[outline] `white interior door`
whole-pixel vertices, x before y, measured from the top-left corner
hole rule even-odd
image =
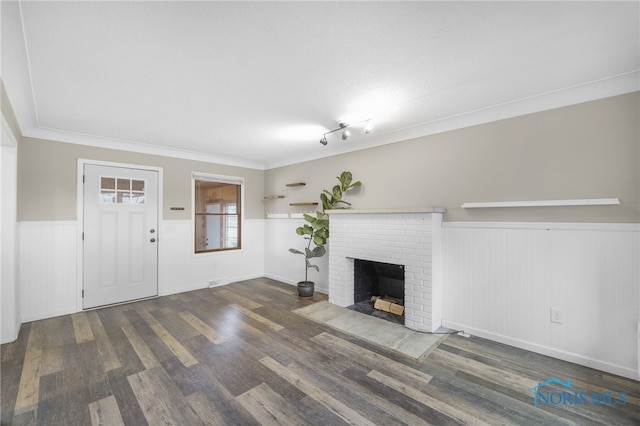
[[[99,165],[85,164],[84,169],[83,287],[83,308],[90,308],[158,295],[158,227],[158,171]]]

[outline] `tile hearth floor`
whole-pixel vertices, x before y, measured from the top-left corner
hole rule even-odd
[[[431,352],[447,334],[437,334],[423,333],[411,330],[402,325],[391,322],[332,304],[327,301],[323,301],[292,311],[315,321],[326,324],[339,330],[392,349],[405,354],[414,358],[421,358]]]

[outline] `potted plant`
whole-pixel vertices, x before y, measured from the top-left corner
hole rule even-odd
[[[308,214],[304,214],[304,218],[307,223],[297,228],[296,233],[307,240],[306,246],[304,252],[293,248],[289,249],[291,253],[303,255],[305,259],[305,280],[298,282],[298,293],[301,298],[311,298],[314,293],[315,282],[308,280],[308,272],[311,267],[319,272],[319,267],[311,263],[310,259],[324,256],[326,252],[325,245],[329,236],[329,218],[325,211],[338,208],[348,208],[352,204],[342,199],[343,194],[348,190],[362,186],[360,181],[353,182],[352,173],[344,170],[338,178],[340,185],[335,185],[331,191],[323,190],[320,196],[322,202],[323,210],[317,211],[315,217]]]
[[[307,241],[307,245],[303,252],[299,250],[291,248],[289,250],[290,252],[303,255],[305,259],[305,280],[297,283],[298,289],[298,293],[300,297],[309,298],[313,296],[315,283],[308,280],[308,272],[311,267],[319,272],[319,267],[311,263],[310,259],[324,256],[326,252],[325,246],[328,235],[328,221],[323,212],[316,212],[316,217],[304,213],[304,218],[309,223],[297,228],[296,233],[304,237]],[[310,247],[314,244],[313,248]]]

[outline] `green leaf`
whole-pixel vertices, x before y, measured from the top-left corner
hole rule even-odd
[[[326,250],[324,246],[318,246],[311,250],[307,248],[306,247],[305,252],[306,258],[308,259],[316,257],[322,257],[326,252]]]
[[[289,250],[291,253],[304,255],[304,253],[296,249],[290,248]]]
[[[326,252],[326,248],[323,246],[318,246],[314,248],[313,251],[316,257],[320,257],[324,256]]]
[[[330,204],[328,199],[325,194],[321,194],[321,198],[323,209],[323,211],[329,210],[331,208],[331,204]]]
[[[302,236],[303,234],[304,236],[304,232],[303,227],[299,227],[295,229],[297,234]]]
[[[349,186],[351,184],[352,178],[352,173],[347,171],[343,171],[338,179],[339,180],[341,184],[343,189],[346,190]]]
[[[319,230],[315,232],[314,239],[317,235],[317,237],[324,238],[326,239],[327,238],[329,233],[328,229],[322,229],[324,230]]]

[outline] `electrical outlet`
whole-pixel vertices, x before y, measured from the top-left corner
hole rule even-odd
[[[552,323],[563,324],[563,314],[562,310],[554,308],[551,308],[550,313],[550,320]]]

